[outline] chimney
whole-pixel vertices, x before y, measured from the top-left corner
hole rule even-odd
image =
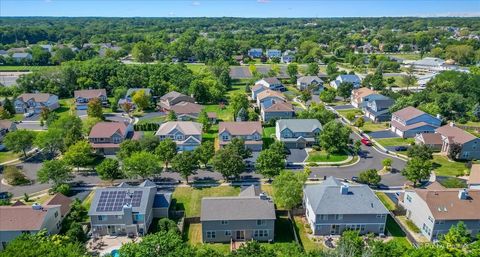
[[[451,121],[453,122],[451,122],[448,124],[452,127],[455,127],[455,122]]]
[[[43,208],[40,204],[36,203],[35,202],[32,206],[32,209],[35,210],[42,210]]]
[[[466,200],[468,197],[469,196],[468,193],[467,189],[462,189],[460,190],[459,191],[458,196],[460,200]]]
[[[347,195],[349,191],[349,185],[347,184],[343,184],[342,186],[341,184],[340,191],[342,195]]]
[[[123,209],[124,222],[128,225],[133,224],[132,207],[133,206],[129,203],[127,203],[123,206],[122,210]]]

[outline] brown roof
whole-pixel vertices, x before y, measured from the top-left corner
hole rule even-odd
[[[26,205],[22,205],[18,206],[0,206],[0,231],[21,231],[40,230],[41,228],[49,208],[57,207],[59,206],[44,206],[42,210],[35,210],[32,206]]]
[[[263,80],[264,80],[269,84],[281,84],[281,82],[277,79],[279,78],[273,77],[269,77],[267,78],[263,78]]]
[[[10,129],[13,123],[12,121],[8,120],[0,120],[0,128],[6,129]]]
[[[257,91],[258,89],[265,88],[262,84],[255,84],[252,88],[253,91]]]
[[[273,97],[277,97],[281,99],[285,100],[285,96],[281,93],[277,91],[273,91],[273,90],[268,89],[264,91],[263,91],[257,95],[257,99],[261,100],[265,98],[273,96]]]
[[[414,191],[424,200],[433,216],[437,220],[469,220],[473,219],[477,220],[480,219],[480,190],[468,190],[469,197],[467,199],[463,200],[459,198],[459,190],[457,189],[431,190],[425,189],[418,189]]]
[[[453,124],[451,125],[445,125],[441,127],[436,129],[436,132],[448,138],[452,138],[454,142],[461,144],[463,144],[478,138],[473,135],[457,127],[456,128]]]
[[[127,129],[128,125],[126,123],[122,122],[98,122],[91,130],[89,136],[91,138],[109,138],[118,131],[125,137],[127,133]]]
[[[294,111],[293,106],[291,103],[285,102],[276,102],[268,108],[264,109],[264,112],[292,112]]]
[[[88,90],[78,90],[74,91],[74,97],[77,98],[81,97],[84,98],[89,99],[96,98],[107,95],[105,89],[90,89]]]
[[[408,130],[417,128],[422,126],[427,125],[434,127],[436,127],[435,125],[424,122],[419,122],[409,125],[405,126],[402,124],[394,120],[391,121],[391,126],[395,127],[400,130],[402,131],[406,131]]]
[[[468,182],[467,183],[468,185],[475,184],[480,184],[480,164],[472,164],[472,165]]]
[[[352,93],[352,95],[353,99],[357,102],[361,102],[360,101],[361,98],[369,95],[377,93],[375,91],[370,89],[371,88],[364,87],[362,88],[354,89]]]
[[[217,118],[217,113],[215,112],[207,112],[207,116],[210,118]]]
[[[445,187],[438,182],[436,181],[435,181],[431,183],[427,186],[426,185],[426,189],[433,190],[441,190],[446,189]]]
[[[422,137],[423,141],[424,144],[431,145],[442,145],[442,139],[440,134],[436,133],[421,133],[420,136]]]
[[[392,115],[396,116],[403,120],[409,120],[418,116],[419,116],[426,113],[411,106],[410,106],[407,107],[393,113]]]
[[[182,101],[182,102],[176,104],[172,106],[171,106],[170,110],[174,111],[177,114],[179,114],[200,113],[203,108],[203,106],[195,103],[187,102]]]
[[[58,193],[44,203],[46,205],[60,205],[61,215],[63,216],[67,215],[70,211],[72,202],[74,202],[71,199],[60,193]]]
[[[202,133],[203,125],[199,123],[190,121],[170,121],[163,123],[159,128],[156,133],[156,135],[165,135],[169,134],[172,130],[176,129],[180,131],[185,135],[201,135]]]
[[[47,102],[51,95],[52,94],[46,93],[24,93],[17,97],[25,102],[31,99],[32,99],[36,102]]]
[[[236,136],[243,135],[250,135],[256,132],[257,132],[262,135],[262,129],[261,122],[257,121],[245,121],[243,122],[220,122],[219,125],[219,134],[223,132],[223,131],[227,131],[232,135]]]
[[[22,206],[27,205],[19,200],[16,201],[16,202],[11,205],[12,206]]]

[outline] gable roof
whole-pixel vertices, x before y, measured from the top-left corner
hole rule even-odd
[[[322,126],[320,122],[316,119],[282,119],[276,121],[276,126],[282,131],[287,128],[293,132],[311,132],[317,128],[322,129]]]
[[[61,215],[64,216],[69,213],[71,209],[71,205],[73,201],[71,199],[60,193],[57,193],[51,198],[45,202],[45,205],[60,205]]]
[[[360,99],[367,96],[374,94],[377,92],[371,89],[366,87],[361,87],[363,88],[354,89],[352,93],[352,98],[356,100],[358,102],[360,102]]]
[[[436,129],[436,132],[449,139],[449,142],[451,138],[454,142],[461,144],[464,144],[478,138],[468,132],[457,127],[452,124],[448,124],[443,126]]]
[[[384,98],[386,99],[379,99],[371,100],[371,102],[375,104],[377,107],[377,109],[387,109],[391,107],[395,102],[393,99],[386,97]]]
[[[444,64],[445,62],[443,59],[431,57],[424,57],[426,58],[412,62],[413,65],[424,66],[440,66]]]
[[[183,133],[185,135],[201,135],[202,131],[203,125],[199,123],[190,121],[169,121],[162,124],[161,124],[159,128],[155,134],[158,135],[165,135],[169,134],[172,130],[176,129]]]
[[[262,134],[263,128],[262,130],[261,122],[257,121],[244,121],[242,122],[220,122],[219,125],[219,134],[224,133],[222,132],[227,131],[232,135],[250,135],[255,133],[256,132],[260,134]]]
[[[118,132],[123,136],[126,137],[128,124],[127,124],[123,122],[99,122],[93,126],[89,134],[89,138],[108,138]]]
[[[91,89],[87,90],[78,90],[74,91],[74,98],[80,98],[78,97],[89,99],[96,98],[107,95],[105,89]]]
[[[469,220],[473,219],[477,220],[480,219],[480,190],[468,190],[469,197],[463,200],[459,198],[459,189],[430,190],[426,189],[417,189],[413,191],[423,200],[424,200],[433,216],[437,220]]]
[[[42,207],[42,209],[36,210],[32,206],[26,205],[19,205],[17,206],[0,206],[0,231],[33,231],[40,230],[50,209],[61,208],[57,205],[47,205]]]
[[[174,111],[177,114],[183,114],[196,113],[200,113],[203,108],[203,106],[195,103],[182,101],[170,107],[170,111]]]
[[[341,188],[342,184],[334,177],[329,177],[326,181],[321,184],[307,185],[304,188],[304,192],[315,214],[388,214],[388,211],[370,188],[366,185],[349,185],[348,190],[348,194],[341,194]]]
[[[468,182],[466,183],[469,185],[476,184],[480,184],[480,164],[472,164],[472,165]]]
[[[0,120],[0,128],[5,129],[10,129],[13,124],[13,122],[9,120]]]
[[[160,98],[160,100],[165,101],[171,101],[179,97],[187,97],[191,98],[191,97],[176,91],[172,91],[167,93]],[[193,101],[193,98],[192,99]]]
[[[297,82],[303,83],[310,84],[314,81],[323,82],[323,80],[322,80],[317,76],[303,76],[299,78],[298,78]]]
[[[20,95],[16,98],[24,102],[26,102],[32,99],[36,102],[47,102],[52,95],[53,94],[45,93],[24,93]]]
[[[274,104],[267,108],[263,108],[263,104],[262,107],[263,111],[266,112],[293,112],[294,110],[293,106],[291,103],[285,102],[275,102]]]
[[[422,140],[424,144],[431,145],[442,145],[442,138],[440,134],[436,133],[423,133],[419,134],[419,136]]]
[[[361,81],[358,75],[348,74],[338,75],[337,79],[342,81],[343,82],[358,83],[362,82]]]
[[[281,82],[277,79],[279,78],[273,77],[266,77],[268,78],[263,78],[263,80],[269,84],[281,84]]]
[[[262,100],[269,97],[276,97],[281,99],[285,101],[286,100],[285,96],[281,93],[280,92],[268,89],[266,90],[261,92],[257,95],[257,99],[261,101]]]
[[[414,107],[410,106],[406,107],[393,113],[393,115],[398,117],[403,120],[409,120],[413,118],[417,117],[426,113]]]
[[[153,203],[153,208],[167,208],[170,206],[172,198],[172,193],[158,193],[158,191],[155,195]]]
[[[241,188],[241,192],[240,192],[239,196],[246,197],[244,196],[249,196],[253,197],[255,196],[259,196],[260,192],[260,187],[256,185],[251,185],[249,186],[245,186]]]
[[[261,89],[266,90],[264,89],[268,89],[261,84],[256,84],[252,87],[252,91],[255,92]]]

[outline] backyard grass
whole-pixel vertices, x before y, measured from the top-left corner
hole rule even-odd
[[[386,228],[389,233],[390,236],[394,237],[393,241],[395,241],[407,248],[410,248],[411,246],[410,242],[408,241],[404,232],[403,231],[393,218],[389,215],[387,217]]]
[[[59,102],[59,107],[53,111],[55,112],[61,117],[69,114],[70,108],[70,107],[73,103],[73,98],[69,98],[65,99],[60,99]]]
[[[380,200],[383,204],[388,210],[393,211],[396,209],[396,205],[385,193],[381,192],[377,192],[375,193]]]
[[[0,163],[1,163],[9,161],[16,159],[20,157],[20,154],[17,154],[10,151],[2,151],[4,152],[0,152]]]
[[[405,217],[404,221],[407,226],[409,230],[413,231],[415,233],[419,233],[421,232],[419,228],[410,220]]]
[[[366,133],[374,132],[376,131],[380,131],[384,130],[388,128],[388,122],[374,123],[370,121],[369,121],[364,123],[364,124],[365,125],[360,128]]]
[[[173,207],[177,210],[185,210],[185,216],[190,217],[199,216],[201,208],[201,199],[204,197],[227,196],[237,196],[240,191],[240,187],[224,186],[219,186],[215,187],[206,187],[202,188],[184,187],[177,187],[173,194],[173,198],[175,202]]]
[[[197,73],[198,73],[207,68],[207,66],[205,64],[201,63],[187,63],[186,65],[192,72]]]
[[[275,222],[275,226],[274,243],[268,243],[262,242],[261,244],[267,248],[278,249],[278,247],[280,247],[294,243],[295,243],[295,239],[293,234],[292,225],[290,221],[287,216],[277,216],[277,218]]]
[[[382,138],[380,139],[375,139],[378,143],[385,147],[388,146],[407,146],[414,142],[414,139],[412,138]]]
[[[0,71],[10,71],[14,72],[19,71],[33,71],[46,70],[50,70],[60,67],[58,66],[0,66]]]
[[[218,134],[218,130],[219,126],[217,125],[212,125],[208,131],[203,133],[202,136],[202,140],[214,141]]]
[[[357,109],[348,109],[346,110],[337,110],[338,113],[342,116],[346,118],[352,115],[357,116],[362,116],[363,114],[361,110]],[[354,120],[349,120],[352,121]]]
[[[156,116],[144,119],[140,119],[138,123],[139,125],[143,124],[152,123],[161,123],[166,120],[166,116],[162,115],[158,115],[160,116]]]
[[[303,247],[306,251],[320,250],[324,247],[323,246],[320,242],[315,242],[308,238],[307,232],[303,221],[301,217],[297,216],[294,217],[295,224],[295,228],[300,240]]]
[[[451,161],[445,156],[438,155],[434,155],[433,158],[433,167],[436,175],[439,176],[458,176],[463,175],[466,168],[464,164],[465,163],[459,162]]]
[[[348,158],[348,154],[344,153],[332,154],[329,155],[326,151],[317,151],[313,150],[308,153],[308,158],[307,156],[306,162],[338,162],[346,160]]]
[[[439,180],[439,183],[445,187],[448,188],[467,188],[467,184],[465,180],[453,177],[450,177],[443,180]]]
[[[263,144],[264,142],[263,148],[265,149],[269,147],[274,141],[275,129],[275,127],[264,127],[263,130]]]
[[[212,104],[208,105],[205,105],[205,106],[204,110],[207,112],[215,112],[217,115],[217,120],[222,121],[233,121],[233,115],[230,109],[228,106],[224,106],[223,108],[218,104]]]
[[[10,120],[15,122],[16,121],[22,121],[24,117],[24,115],[22,114],[16,114],[11,118],[10,119]]]
[[[200,222],[195,224],[192,224],[186,225],[184,233],[187,237],[189,245],[195,246],[202,245],[202,231]],[[203,245],[203,247],[210,248],[211,248],[227,255],[230,251],[230,244],[228,243],[210,243]]]

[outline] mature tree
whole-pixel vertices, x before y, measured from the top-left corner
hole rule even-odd
[[[283,153],[279,154],[277,150],[271,149],[266,149],[261,151],[256,161],[255,166],[257,171],[265,177],[270,179],[280,174],[281,170],[285,169],[285,162]]]
[[[130,157],[125,158],[123,161],[123,170],[126,176],[130,178],[140,177],[144,179],[156,174],[160,174],[161,170],[159,163],[158,157],[151,153],[145,151],[136,152],[132,153]]]
[[[444,246],[448,249],[462,249],[468,245],[471,241],[471,236],[467,229],[466,225],[461,221],[456,224],[458,225],[453,225],[446,234],[441,237],[440,244]]]
[[[235,116],[234,115],[234,120],[236,120],[237,116],[237,115],[242,108],[246,110],[247,110],[249,106],[249,102],[248,99],[245,94],[238,92],[231,95],[229,103],[232,110],[232,112]]]
[[[149,101],[151,100],[150,95],[149,95],[144,91],[146,90],[139,90],[135,92],[132,98],[132,100],[136,107],[141,110],[144,110],[150,107],[151,102]]]
[[[177,116],[175,112],[176,111],[170,110],[168,113],[166,120],[169,121],[175,121],[177,120]]]
[[[83,139],[82,126],[82,122],[80,118],[74,115],[68,115],[62,116],[50,124],[49,128],[56,128],[61,129],[64,140],[66,147],[68,147],[74,144],[78,141]]]
[[[161,231],[154,234],[149,234],[141,238],[143,239],[137,243],[129,243],[123,244],[119,251],[121,257],[143,257],[166,256],[195,256],[195,253],[191,246],[182,241],[182,237],[174,230],[169,231]]]
[[[299,112],[297,116],[300,118],[305,119],[317,119],[319,120],[321,124],[325,124],[335,119],[336,115],[332,112],[326,109],[324,105],[322,104],[317,104],[313,102],[310,106],[308,110],[303,111]]]
[[[303,186],[307,178],[306,174],[298,172],[286,171],[281,171],[279,175],[275,179],[273,182],[273,193],[275,197],[276,204],[289,210],[301,204],[303,195]]]
[[[12,115],[13,115],[17,112],[15,112],[15,108],[13,102],[9,99],[11,98],[6,97],[4,100],[4,101],[3,105],[2,105],[5,110]]]
[[[338,243],[338,245],[336,251],[338,255],[338,256],[351,257],[362,256],[363,249],[364,245],[363,239],[359,236],[359,232],[357,231],[348,231],[348,230],[343,232]]]
[[[44,65],[48,65],[51,57],[51,55],[49,51],[46,51],[39,46],[33,46],[32,48],[31,46],[32,62],[35,65],[39,65],[43,66]]]
[[[382,160],[382,164],[385,169],[385,170],[389,170],[391,169],[393,160],[390,158],[386,158]]]
[[[453,160],[456,160],[459,156],[460,152],[461,154],[462,146],[458,143],[454,142],[450,144],[449,143],[448,156],[449,158]]]
[[[362,183],[370,185],[374,185],[374,186],[379,184],[381,180],[381,178],[376,169],[369,169],[364,171],[359,174],[359,182]]]
[[[171,164],[173,170],[178,173],[186,180],[186,181],[188,185],[188,176],[194,175],[195,174],[197,169],[198,169],[198,161],[197,157],[195,153],[191,151],[184,151],[178,154],[172,159]]]
[[[42,133],[37,134],[34,143],[38,148],[43,149],[48,154],[53,156],[55,153],[63,151],[65,148],[62,131],[60,129],[56,128],[49,128],[48,130]]]
[[[138,140],[132,140],[128,139],[121,142],[119,147],[120,149],[116,154],[117,158],[123,161],[126,158],[131,156],[134,152],[138,152],[142,150],[142,148]]]
[[[52,182],[54,185],[56,187],[69,181],[73,178],[72,174],[72,170],[67,164],[64,160],[53,159],[53,160],[45,161],[40,169],[37,174],[38,179],[41,183],[45,183]]]
[[[408,161],[406,166],[404,170],[402,171],[402,175],[406,177],[409,180],[413,182],[415,186],[423,180],[429,178],[430,175],[432,170],[432,165],[431,161],[422,159],[418,157],[414,157]]]
[[[69,61],[75,58],[75,54],[70,48],[66,47],[64,48],[60,48],[56,50],[54,55],[51,58],[52,62],[58,64],[68,61]]]
[[[322,148],[329,153],[337,153],[342,151],[346,151],[348,146],[350,133],[351,133],[351,129],[345,126],[341,123],[336,121],[331,121],[324,125],[319,137],[319,141]]]
[[[276,153],[282,156],[283,160],[284,159],[287,157],[286,148],[284,143],[280,141],[274,141],[269,147],[269,149],[274,151]]]
[[[79,171],[80,167],[84,167],[91,164],[93,161],[93,151],[92,147],[88,141],[82,140],[81,140],[70,146],[64,154],[63,158],[66,162],[66,163],[75,167],[77,167],[77,171]]]
[[[321,92],[319,97],[321,101],[328,103],[332,103],[335,99],[337,91],[333,89],[325,89],[325,90]]]
[[[306,89],[304,91],[303,89],[300,93],[299,99],[306,104],[310,99],[311,101],[312,95],[311,93],[310,90]]]
[[[200,146],[195,149],[195,153],[200,163],[204,164],[205,167],[207,167],[208,163],[213,157],[215,154],[215,150],[213,142],[209,141],[204,141]]]
[[[345,99],[350,97],[353,89],[353,84],[349,82],[343,82],[338,86],[337,93],[340,97],[341,97]]]
[[[119,168],[119,164],[118,160],[109,158],[105,158],[100,164],[95,167],[97,173],[102,180],[109,180],[113,185],[113,181],[116,179],[122,178],[123,175]]]
[[[168,218],[162,218],[158,221],[157,226],[157,231],[162,231],[166,232],[173,231],[177,233],[180,233],[178,226],[176,222]]]
[[[3,120],[10,119],[12,115],[2,106],[0,106],[0,119]]]
[[[236,137],[231,140],[229,144],[224,147],[227,148],[231,149],[244,159],[250,158],[252,156],[252,152],[251,149],[250,149],[245,146],[245,141],[241,138]]]
[[[156,155],[159,156],[161,162],[162,161],[165,165],[165,169],[168,169],[168,165],[170,161],[174,158],[177,153],[177,148],[176,143],[172,140],[168,138],[159,143],[159,144],[155,150]]]
[[[205,109],[203,109],[200,113],[198,118],[197,121],[203,125],[203,128],[202,128],[204,132],[208,132],[211,126],[211,124],[207,113]]]
[[[133,47],[132,51],[132,55],[133,57],[136,61],[144,63],[153,61],[153,50],[150,43],[146,43],[146,42],[141,41],[136,43]]]
[[[143,137],[138,140],[141,150],[149,152],[154,152],[160,143],[160,141],[158,137],[154,135],[144,135]]]
[[[414,145],[410,147],[409,147],[407,151],[407,156],[411,158],[417,157],[423,160],[429,160],[433,159],[433,154],[432,156],[433,151],[432,148],[426,145]]]
[[[216,153],[212,160],[213,169],[221,174],[225,180],[229,180],[232,177],[238,177],[245,169],[245,164],[242,157],[239,154],[239,153],[232,148],[225,147],[216,152]]]
[[[319,72],[319,67],[318,63],[312,62],[308,64],[306,72],[307,75],[311,75],[316,76]]]
[[[361,150],[361,140],[356,140],[353,145],[353,150],[355,154],[360,152]]]
[[[296,83],[298,71],[298,64],[294,63],[289,63],[287,67],[287,74],[289,75],[290,79],[290,83]]]
[[[84,231],[82,226],[83,225],[78,222],[75,222],[71,223],[69,228],[65,234],[72,242],[79,242],[83,243],[87,241],[87,236]]]
[[[34,138],[35,140],[35,135],[33,132],[25,130],[17,130],[11,132],[7,134],[3,140],[3,144],[14,153],[23,153],[23,154],[26,159],[27,155],[27,150],[31,148],[33,144]]]
[[[363,127],[365,123],[365,119],[362,117],[360,117],[356,119],[354,123],[354,127],[355,126],[359,128]]]
[[[248,114],[247,110],[242,107],[239,111],[236,116],[236,120],[237,122],[246,121],[248,120]]]
[[[99,98],[94,98],[89,101],[87,105],[87,116],[97,118],[103,120],[104,118],[103,113],[103,109],[102,104]]]

